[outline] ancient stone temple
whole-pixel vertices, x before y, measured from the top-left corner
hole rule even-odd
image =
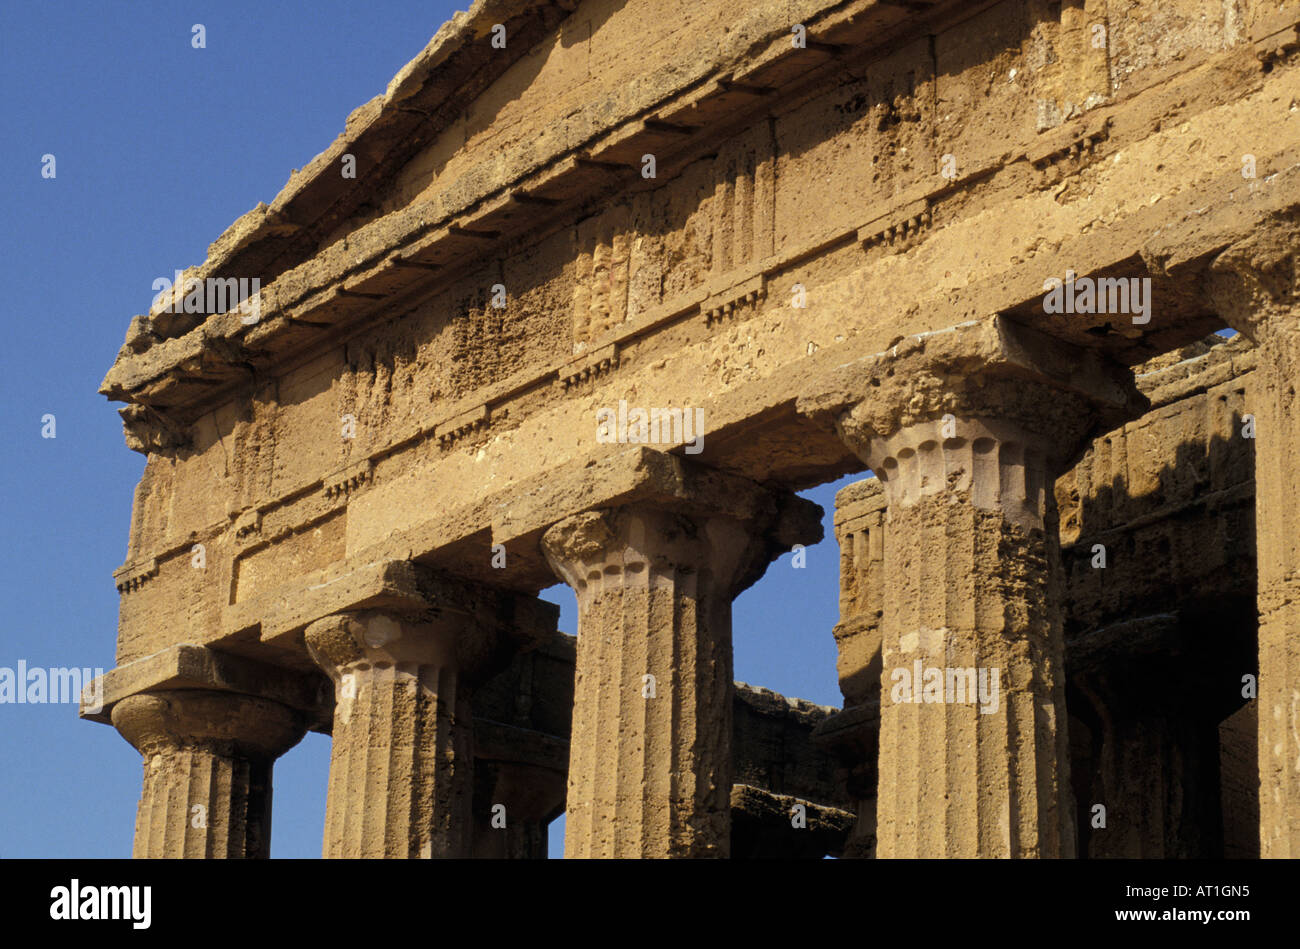
[[[544,857],[547,823],[564,812],[569,857],[1283,857],[1300,855],[1300,422],[1294,392],[1300,373],[1300,3],[1269,0],[698,0],[481,0],[452,20],[273,201],[244,215],[131,326],[100,391],[122,407],[128,447],[148,455],[121,569],[117,662],[93,719],[110,723],[144,756],[135,856],[266,857],[274,761],[311,729],[333,735],[323,852],[326,857]],[[822,540],[821,509],[796,493],[855,473],[833,512],[841,565],[840,624],[800,634],[836,638],[843,708],[826,708],[733,681],[731,603],[780,556]],[[538,592],[562,580],[576,592],[579,628],[565,632]]]

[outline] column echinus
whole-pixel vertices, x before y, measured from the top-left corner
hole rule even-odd
[[[1300,268],[1295,257],[1300,244],[1300,223],[1292,220],[1276,222],[1223,252],[1212,262],[1206,283],[1211,303],[1228,324],[1252,340],[1257,348],[1257,366],[1248,397],[1254,419],[1258,640],[1258,742],[1260,838],[1260,857],[1300,858],[1300,515],[1295,502],[1300,484],[1300,422],[1295,390],[1300,383]]]
[[[530,596],[515,594],[414,565],[423,608],[360,609],[332,614],[308,625],[305,636],[309,653],[334,682],[335,698],[323,857],[330,858],[454,858],[471,856],[473,843],[474,737],[470,699],[474,687],[507,666],[516,651],[544,641],[555,633],[559,608]]]
[[[844,366],[828,386],[799,400],[799,411],[831,427],[872,470],[885,490],[881,695],[877,813],[877,857],[1069,857],[1075,854],[1074,814],[1070,795],[1059,554],[1053,484],[1094,433],[1140,413],[1143,402],[1128,370],[995,316],[904,341],[887,351]]]
[[[273,761],[299,741],[307,730],[303,715],[280,703],[256,696],[199,689],[175,689],[131,695],[114,704],[111,715],[112,724],[143,756],[144,776],[135,829],[133,853],[136,858],[262,858],[269,857]]]
[[[577,664],[566,805],[565,857],[590,858],[725,857],[729,856],[733,682],[731,611],[733,598],[759,578],[773,559],[797,544],[813,544],[822,538],[820,506],[672,455],[658,455],[650,482],[642,485],[635,500],[573,515],[550,527],[542,537],[543,550],[553,570],[575,590],[578,604]]]

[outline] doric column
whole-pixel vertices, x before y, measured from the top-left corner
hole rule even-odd
[[[172,690],[133,695],[117,702],[112,709],[112,724],[143,756],[143,786],[137,814],[133,850],[135,858],[266,858],[270,853],[272,774],[274,760],[302,739],[306,729],[304,715],[274,701],[238,693],[200,690]]]
[[[487,859],[546,859],[548,854],[548,825],[564,809],[565,775],[549,768],[524,762],[478,759],[476,763],[475,834],[473,857]],[[543,738],[535,732],[526,737]]]
[[[854,820],[840,857],[846,859],[873,859],[876,855],[876,801],[878,793],[878,754],[880,730],[880,710],[879,701],[868,704],[847,706],[824,722],[815,733],[815,740],[833,756],[836,762],[836,778],[852,804]]]
[[[881,665],[880,636],[884,581],[883,552],[885,505],[884,491],[878,479],[868,478],[848,485],[837,493],[834,529],[840,552],[840,618],[834,629],[839,680],[846,708],[878,703]]]
[[[544,859],[548,856],[549,824],[564,811],[576,645],[574,636],[556,632],[547,643],[516,657],[509,668],[474,690],[475,734],[474,857],[489,859]]]
[[[884,545],[885,495],[879,480],[873,477],[850,484],[837,493],[834,529],[840,552],[840,617],[833,631],[837,649],[838,676],[845,707],[824,737],[841,763],[841,779],[855,807],[856,821],[842,858],[874,858],[876,841],[877,758],[881,675],[881,623],[884,594]]]
[[[473,740],[467,693],[459,689],[454,623],[425,627],[377,611],[333,615],[310,625],[306,635],[309,652],[336,684],[333,740],[323,850],[323,857],[399,857],[466,856],[471,824]]]
[[[888,500],[881,690],[882,694],[877,833],[879,857],[1000,856],[1073,856],[1073,825],[1068,809],[1068,747],[1066,743],[1058,579],[1051,566],[1055,552],[1048,525],[1049,483],[1043,434],[1010,422],[963,417],[946,436],[938,419],[915,423],[886,438],[864,438],[850,423],[845,432],[883,482]]]
[[[543,537],[543,549],[553,568],[577,593],[579,618],[576,682],[567,794],[566,857],[724,857],[728,855],[733,697],[731,634],[731,599],[760,576],[771,558],[795,544],[820,540],[820,507],[794,498],[781,498],[744,481],[689,467],[681,460],[682,481],[675,496],[578,514],[552,526]]]
[[[1069,656],[1072,728],[1082,725],[1081,734],[1070,734],[1076,752],[1072,762],[1084,772],[1076,777],[1080,856],[1095,858],[1184,859],[1220,856],[1219,814],[1217,702],[1207,699],[1214,680],[1187,662],[1178,660],[1172,649],[1153,656],[1123,652],[1099,668]],[[1139,643],[1144,631],[1137,622],[1126,629]]]
[[[830,399],[830,414],[842,439],[874,471],[886,495],[877,815],[878,857],[1073,857],[1075,842],[1068,773],[1059,556],[1051,485],[1095,424],[1094,399],[1121,411],[1139,399],[1124,375],[1036,334],[997,319],[912,341],[854,368],[863,397]]]
[[[474,685],[506,665],[514,648],[555,632],[556,608],[529,597],[517,597],[443,577],[426,583],[430,609],[417,615],[362,609],[332,615],[310,624],[305,635],[308,651],[335,683],[333,742],[323,849],[324,857],[470,857],[473,838],[473,725],[469,696]]]
[[[1260,791],[1260,856],[1265,857],[1300,857],[1300,512],[1295,501],[1300,492],[1300,410],[1295,391],[1300,383],[1300,281],[1294,252],[1300,244],[1300,225],[1289,222],[1264,230],[1223,253],[1213,263],[1207,284],[1211,301],[1227,323],[1250,338],[1258,348],[1257,364],[1248,398],[1254,420],[1259,679],[1258,716]]]

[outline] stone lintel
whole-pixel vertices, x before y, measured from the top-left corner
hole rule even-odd
[[[495,761],[527,765],[552,771],[561,775],[568,772],[569,740],[564,737],[484,719],[476,718],[474,722],[475,756],[476,761]]]
[[[1151,402],[1152,410],[1173,405],[1223,384],[1233,382],[1254,371],[1259,355],[1254,343],[1243,333],[1228,339],[1215,335],[1134,367],[1136,384]]]
[[[869,752],[868,759],[873,761],[878,740],[880,710],[878,702],[844,708],[827,717],[813,731],[811,740],[830,751],[838,754],[841,749],[851,751],[855,756]]]
[[[1229,325],[1258,343],[1265,342],[1272,325],[1293,323],[1296,306],[1296,249],[1300,244],[1300,212],[1290,209],[1226,248],[1210,265],[1206,288],[1212,304]]]
[[[1195,196],[1199,201],[1197,209],[1183,209],[1147,237],[1141,249],[1141,256],[1152,272],[1183,276],[1200,276],[1211,270],[1217,255],[1235,245],[1251,241],[1267,230],[1269,223],[1296,214],[1300,184],[1300,148],[1292,147],[1275,154],[1269,164],[1271,172],[1254,179],[1243,179],[1238,168],[1231,170]],[[1213,200],[1205,202],[1204,195],[1213,195]]]
[[[540,549],[541,534],[557,520],[595,508],[613,508],[643,500],[686,512],[703,508],[745,520],[770,493],[752,481],[712,469],[676,455],[637,445],[591,458],[580,458],[488,494],[477,502],[416,522],[406,530],[349,554],[348,561],[312,575],[318,585],[378,562],[414,560],[475,581],[530,595],[554,584],[555,578]],[[788,505],[777,532],[782,542],[812,544],[821,539],[820,518],[808,505],[798,502]],[[505,569],[492,567],[494,545],[505,546]],[[267,596],[268,609],[276,610],[283,593],[278,590]]]
[[[335,613],[365,609],[380,609],[406,613],[422,612],[432,606],[421,589],[416,565],[408,561],[395,560],[360,563],[349,560],[321,570],[314,571],[271,590],[227,607],[222,618],[222,634],[228,638],[255,631],[262,642],[294,648],[303,630],[316,619]]]
[[[504,510],[493,521],[493,542],[508,544],[523,536],[542,533],[547,527],[568,516],[596,508],[608,508],[644,503],[688,514],[706,512],[742,520],[751,519],[761,511],[771,495],[758,484],[696,463],[680,456],[636,445],[609,459],[581,469],[576,479],[549,480],[530,492],[520,495],[517,503]]]
[[[743,784],[734,784],[731,790],[731,855],[733,859],[760,858],[798,858],[817,859],[829,854],[839,856],[856,820],[856,815],[845,810]],[[796,825],[796,806],[802,807],[801,826]]]
[[[102,702],[87,703],[84,697],[79,712],[80,718],[110,724],[113,707],[122,700],[136,694],[194,689],[243,694],[271,700],[306,714],[309,721],[328,720],[332,698],[327,680],[317,674],[292,671],[192,644],[179,644],[109,671],[102,677]],[[86,690],[93,695],[99,687],[98,681]]]
[[[1066,641],[1066,670],[1070,678],[1101,671],[1109,667],[1127,662],[1141,656],[1168,655],[1176,652],[1181,641],[1179,616],[1175,613],[1163,613],[1118,622]]]
[[[745,523],[759,520],[776,505],[776,518],[767,535],[785,550],[796,544],[814,545],[823,538],[820,507],[793,496],[781,497],[754,482],[704,466],[683,457],[637,445],[592,464],[575,465],[534,482],[530,489],[503,493],[507,496],[493,514],[492,544],[505,544],[508,562],[520,564],[509,571],[544,569],[547,580],[554,578],[540,553],[542,534],[552,525],[570,516],[594,509],[607,509],[640,504],[685,514],[723,515]]]
[[[917,423],[937,420],[947,412],[959,418],[978,417],[1013,420],[1041,409],[1044,390],[1079,399],[1097,412],[1099,429],[1104,431],[1141,414],[1148,406],[1127,370],[1106,360],[1101,353],[1066,343],[998,315],[904,338],[889,349],[845,363],[824,381],[821,388],[798,399],[799,412],[833,424],[852,411],[854,426],[883,439]],[[986,391],[991,380],[1003,380],[1009,383],[999,394]]]
[[[811,740],[815,730],[839,710],[795,698],[789,698],[767,689],[737,682],[733,706],[734,742],[734,784],[760,787],[766,791],[828,806],[849,807],[850,803],[836,782],[834,759]]]
[[[352,558],[324,569],[313,572],[226,608],[222,622],[223,639],[238,642],[251,638],[275,649],[288,666],[312,668],[301,640],[308,625],[330,615],[374,610],[407,617],[436,617],[452,613],[472,615],[489,624],[494,618],[509,617],[509,636],[519,648],[530,648],[555,634],[559,607],[509,591],[490,587],[408,560],[367,561]]]

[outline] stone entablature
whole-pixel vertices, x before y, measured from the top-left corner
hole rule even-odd
[[[1091,234],[1065,238],[1053,261],[974,281],[958,288],[921,271],[901,282],[940,288],[931,300],[891,310],[897,294],[884,288],[903,275],[872,276],[881,266],[868,257],[853,270],[854,242],[815,239],[789,253],[790,264],[756,271],[766,284],[765,299],[742,304],[747,329],[711,335],[699,314],[726,308],[727,286],[740,287],[742,301],[754,293],[745,272],[726,277],[715,292],[706,285],[627,322],[576,363],[561,346],[550,366],[502,372],[500,380],[445,406],[404,395],[424,387],[422,376],[399,366],[414,365],[371,327],[366,345],[337,344],[277,382],[198,419],[191,428],[193,448],[152,455],[128,564],[158,559],[160,587],[184,585],[194,543],[204,543],[211,567],[228,572],[237,599],[263,574],[280,575],[300,568],[291,543],[262,554],[265,568],[248,563],[242,590],[231,558],[230,519],[254,506],[262,513],[264,537],[313,537],[315,568],[364,548],[371,537],[393,532],[377,510],[400,509],[411,489],[389,483],[401,473],[455,486],[488,483],[591,453],[576,441],[589,427],[590,405],[614,404],[634,387],[659,403],[702,405],[710,438],[779,400],[778,378],[798,378],[815,367],[807,364],[809,349],[838,349],[842,358],[888,345],[911,320],[919,331],[974,313],[1023,307],[1039,293],[1043,274],[1065,273],[1072,261],[1095,259],[1102,246],[1131,260],[1141,245],[1125,251],[1122,236],[1110,229],[1096,251],[1086,249]],[[809,260],[821,260],[809,310],[790,311],[789,287],[804,279]],[[190,470],[213,470],[225,469],[224,490],[213,490],[207,475],[202,495],[190,491]],[[868,323],[844,305],[850,293],[880,300]],[[1164,315],[1153,333],[1195,334],[1214,327],[1208,323],[1177,329],[1178,316]],[[698,388],[708,366],[721,364],[725,388],[712,396]],[[802,471],[762,470],[748,457],[741,473],[754,478],[807,477]],[[539,459],[535,447],[542,431],[573,433]],[[958,220],[937,231],[932,239],[970,245]],[[189,607],[212,630],[213,603]],[[1069,333],[1112,321],[1077,317]],[[1004,184],[1027,202],[1019,175],[1011,175]],[[443,506],[465,505],[472,499],[446,491]],[[356,437],[339,436],[348,416],[355,417]],[[685,348],[674,335],[681,320],[689,320]],[[897,259],[924,267],[917,248]],[[256,559],[257,550],[237,553],[240,560]],[[128,643],[133,611],[125,610]],[[358,466],[368,474],[360,480],[350,473]],[[1148,233],[1135,219],[1133,235]],[[656,367],[671,352],[672,366]],[[797,313],[798,333],[786,314]],[[852,464],[844,452],[835,460]]]

